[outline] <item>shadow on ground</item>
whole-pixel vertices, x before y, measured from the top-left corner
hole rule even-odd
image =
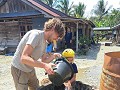
[[[79,59],[83,59],[92,60],[96,60],[97,58],[97,54],[98,54],[100,50],[101,44],[96,44],[98,45],[92,45],[86,55],[76,55],[76,57],[74,58]]]

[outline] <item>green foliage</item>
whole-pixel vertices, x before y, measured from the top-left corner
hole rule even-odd
[[[79,39],[79,45],[82,46],[86,45],[90,45],[91,41],[91,39],[90,39],[86,36],[81,36]]]
[[[79,5],[75,5],[74,8],[74,16],[78,18],[84,17],[83,16],[85,12],[86,6],[83,4],[79,2]]]
[[[82,55],[86,55],[89,50],[89,46],[91,45],[91,39],[89,39],[89,38],[85,36],[81,36],[79,39],[79,47],[78,54]]]
[[[104,2],[104,0],[99,0],[96,6],[93,10],[94,14],[98,16],[100,21],[101,18],[102,20],[102,17],[108,13],[108,12],[112,7],[113,6],[109,6],[107,9],[108,4],[108,0],[107,2]]]
[[[55,7],[58,2],[58,0],[40,0],[51,7]]]
[[[100,21],[98,16],[94,17],[91,17],[90,20],[94,23],[96,27],[112,27],[120,23],[120,10],[114,9],[110,11],[112,12],[106,15],[105,15]]]
[[[63,12],[68,15],[72,15],[73,11],[73,1],[70,5],[69,0],[59,0],[58,5],[57,3],[56,9],[58,9],[58,10]]]

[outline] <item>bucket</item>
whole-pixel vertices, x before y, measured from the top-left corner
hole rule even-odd
[[[73,76],[74,72],[71,64],[68,62],[67,61],[65,58],[58,58],[58,60],[57,58],[55,62],[56,66],[57,67],[53,67],[55,68],[53,69],[55,73],[52,75],[48,75],[49,78],[52,83],[56,86],[61,86],[65,81],[70,80]]]
[[[103,65],[101,77],[100,82],[100,90],[120,90],[120,52],[108,52],[110,53],[105,53],[104,60],[104,65]]]

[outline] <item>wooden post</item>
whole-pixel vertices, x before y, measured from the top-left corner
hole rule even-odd
[[[78,51],[78,22],[75,24],[77,25],[76,36],[76,51]]]

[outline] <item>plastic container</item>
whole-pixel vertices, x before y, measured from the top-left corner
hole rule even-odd
[[[104,60],[104,64],[102,70],[101,78],[100,83],[100,90],[120,90],[120,52],[108,52],[110,53],[105,53]]]
[[[70,63],[68,62],[67,61],[65,58],[60,58],[55,61],[56,67],[54,67],[54,72],[56,72],[52,75],[48,75],[48,76],[50,80],[54,85],[59,86],[61,85],[66,81],[72,78],[74,73],[73,70],[73,69]]]

